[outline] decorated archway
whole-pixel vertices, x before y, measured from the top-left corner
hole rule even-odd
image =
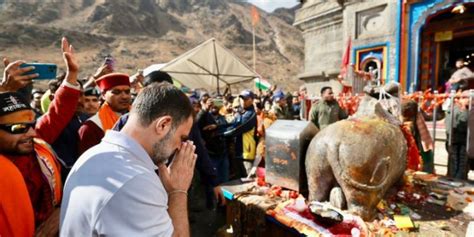
[[[422,78],[425,79],[430,76],[426,74],[426,72],[433,69],[433,65],[428,65],[427,71],[420,70],[429,60],[429,56],[434,56],[429,54],[430,45],[422,45],[423,30],[426,29],[427,23],[432,19],[438,15],[445,12],[451,12],[452,9],[462,4],[464,4],[469,7],[473,7],[472,1],[447,0],[443,1],[437,0],[430,0],[426,1],[410,1],[409,11],[408,20],[409,18],[408,45],[408,58],[407,79],[406,84],[409,89],[425,89],[429,85],[424,80],[423,88],[420,82]]]

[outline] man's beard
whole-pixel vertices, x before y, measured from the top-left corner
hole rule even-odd
[[[20,149],[20,143],[24,142],[28,142],[34,144],[34,142],[33,138],[26,138],[28,139],[23,139],[17,142],[14,147],[10,148],[0,148],[1,150],[0,154],[4,154],[12,156],[18,156],[34,154],[34,145],[30,146],[31,149],[24,150],[26,149]]]
[[[170,151],[169,143],[172,137],[172,135],[175,131],[175,129],[171,129],[165,136],[164,138],[153,145],[153,155],[152,159],[155,164],[155,165],[166,164],[167,164],[170,159],[174,157],[177,151],[176,149]]]

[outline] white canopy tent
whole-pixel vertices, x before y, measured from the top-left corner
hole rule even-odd
[[[170,74],[175,80],[184,85],[191,88],[202,88],[210,90],[217,89],[218,94],[221,89],[231,85],[253,80],[259,76],[250,67],[243,62],[228,49],[219,44],[213,37],[193,49],[185,53],[168,63],[159,70]]]

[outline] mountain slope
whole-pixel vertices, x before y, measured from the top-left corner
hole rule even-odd
[[[208,39],[214,37],[248,64],[252,66],[252,27],[250,15],[250,4],[222,0],[71,0],[69,1],[41,1],[41,3],[0,2],[0,57],[19,58],[27,60],[62,64],[59,49],[59,40],[62,35],[66,35],[77,50],[78,57],[81,64],[81,76],[85,77],[93,72],[107,54],[111,54],[116,58],[118,70],[133,74],[138,68],[142,68],[154,63],[167,62]],[[294,15],[294,10],[280,9],[271,14],[259,10],[260,20],[255,30],[257,46],[257,71],[264,77],[279,85],[294,90],[300,83],[295,76],[300,72],[303,61],[303,40],[300,32],[291,25]]]

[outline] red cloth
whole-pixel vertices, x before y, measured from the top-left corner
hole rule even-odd
[[[31,205],[30,198],[22,175],[14,164],[7,158],[0,155],[0,236],[25,237],[33,236],[35,230],[33,209]]]
[[[43,115],[37,122],[36,126],[36,130],[37,136],[49,144],[53,144],[71,120],[75,114],[78,102],[80,95],[80,91],[75,89],[70,88],[65,86],[61,86],[55,93],[55,99],[51,103],[49,107],[48,112]]]
[[[401,129],[407,142],[407,169],[413,170],[417,171],[422,170],[422,157],[421,157],[415,140],[413,136],[409,130],[406,126],[407,125],[400,125]]]
[[[89,120],[85,122],[84,122],[82,126],[80,128],[78,132],[79,134],[79,148],[78,150],[80,156],[82,154],[90,148],[100,143],[101,139],[103,138],[105,134],[103,130],[96,124],[93,121]]]
[[[130,86],[129,76],[127,74],[119,73],[110,73],[112,74],[107,74],[99,78],[96,82],[102,93],[116,86],[123,85]]]
[[[37,160],[32,153],[31,155],[17,156],[10,156],[9,158],[15,165],[21,173],[24,178],[34,212],[36,226],[45,221],[53,211],[52,198],[51,190],[48,183],[43,175]]]
[[[350,53],[352,44],[351,39],[350,37],[349,37],[345,52],[344,53],[342,60],[341,67],[341,71],[340,75],[343,77],[345,76],[347,72],[347,68],[349,64],[350,58]]]

